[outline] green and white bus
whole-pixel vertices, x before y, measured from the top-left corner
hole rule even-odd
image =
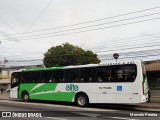
[[[90,103],[142,103],[148,101],[148,87],[146,74],[145,69],[143,62],[136,60],[138,61],[116,63],[98,64],[79,65],[73,66],[60,67],[42,68],[28,69],[17,72],[12,73],[11,78],[11,83],[10,98],[14,98],[23,99],[23,101],[36,100],[47,100],[56,101],[75,102],[79,106],[86,106]]]

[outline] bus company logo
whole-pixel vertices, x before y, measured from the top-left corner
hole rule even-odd
[[[78,86],[73,84],[70,84],[66,86],[66,90],[69,91],[78,91],[79,87]]]

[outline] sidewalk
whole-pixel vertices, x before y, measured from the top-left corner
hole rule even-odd
[[[4,99],[9,100],[9,92],[4,91],[2,95],[2,93],[0,93],[0,100],[6,100]]]
[[[106,109],[107,108],[120,109],[137,110],[150,111],[156,111],[160,112],[160,101],[158,102],[151,101],[150,103],[146,103],[132,104],[106,104],[104,105]],[[14,99],[10,99],[9,96],[9,92],[5,92],[5,90],[3,94],[1,92],[0,95],[0,100],[12,100]]]
[[[154,112],[152,111],[156,112],[160,112],[160,103],[154,103],[150,102],[152,103],[146,103],[135,105],[135,110],[139,110],[148,111]]]
[[[160,101],[159,103],[157,102],[158,103],[151,102],[149,103],[144,103],[130,104],[106,104],[104,105],[106,109],[107,108],[115,109],[124,110],[128,110],[139,111],[143,111],[150,112],[148,111],[153,112],[160,112]]]

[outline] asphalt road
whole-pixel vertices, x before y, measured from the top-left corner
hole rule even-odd
[[[14,101],[4,100],[0,100],[0,120],[22,120],[20,119],[26,120],[24,119],[30,120],[34,119],[35,120],[153,120],[160,119],[160,113],[154,112],[149,112],[145,111],[145,112],[140,111],[122,110],[124,109],[119,110],[113,109],[107,109],[106,107],[100,106],[102,107],[93,106],[86,108],[82,108],[74,106],[73,104],[57,103],[37,101],[27,103],[20,101]]]

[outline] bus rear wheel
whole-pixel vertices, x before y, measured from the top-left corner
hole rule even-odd
[[[85,107],[89,104],[89,100],[87,96],[88,95],[83,94],[79,94],[79,96],[78,94],[75,101],[77,105],[81,107]]]
[[[22,98],[24,102],[28,102],[29,100],[29,94],[27,92],[23,92],[25,93],[22,93]]]

